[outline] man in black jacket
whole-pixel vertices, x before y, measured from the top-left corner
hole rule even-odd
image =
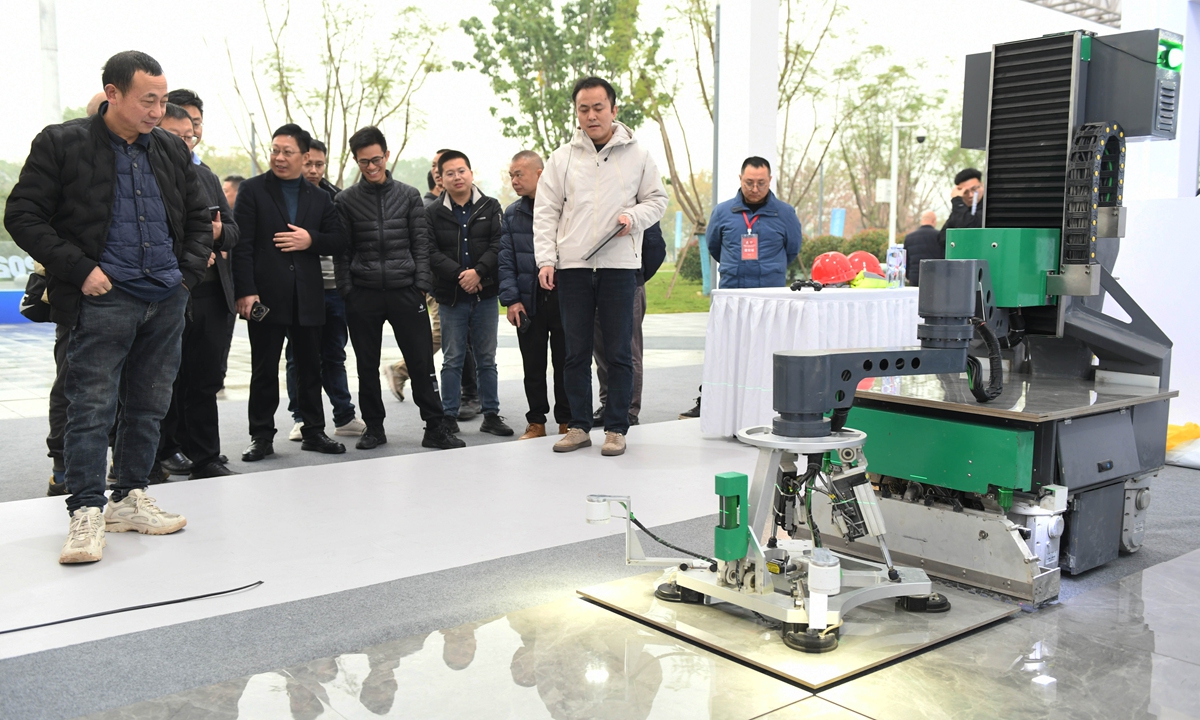
[[[337,454],[346,448],[325,435],[320,380],[320,330],[325,318],[325,301],[319,256],[339,254],[345,250],[346,234],[329,195],[303,179],[302,171],[311,136],[293,123],[279,127],[272,136],[270,171],[242,182],[234,212],[244,238],[233,251],[233,268],[238,314],[247,319],[252,355],[252,373],[248,411],[251,442],[241,459],[251,463],[273,454],[274,417],[279,401],[279,360],[285,338],[292,344],[297,376],[297,403],[304,422],[302,450]]]
[[[533,210],[538,180],[544,167],[542,159],[533,151],[525,150],[516,154],[511,161],[509,175],[513,190],[520,198],[505,210],[499,257],[499,296],[501,304],[508,308],[507,319],[518,331],[518,342],[523,361],[524,387],[529,409],[526,414],[527,428],[519,440],[546,436],[547,414],[552,411],[547,396],[546,370],[548,345],[554,385],[553,419],[558,425],[558,434],[565,434],[570,417],[570,408],[563,378],[566,348],[557,290],[545,290],[540,287],[533,242]]]
[[[945,259],[945,246],[939,243],[939,232],[936,226],[936,214],[932,211],[925,211],[921,216],[921,224],[919,228],[906,235],[903,244],[906,256],[906,283],[911,286],[919,286],[919,262],[924,259]]]
[[[456,432],[460,408],[463,367],[468,338],[475,358],[484,420],[479,430],[499,436],[511,436],[513,431],[499,415],[497,372],[495,362],[498,321],[498,265],[502,212],[498,201],[482,194],[473,184],[473,175],[467,155],[448,149],[439,156],[438,169],[445,191],[440,201],[426,208],[434,239],[430,255],[434,279],[434,295],[438,302],[443,342],[442,399],[448,425]]]
[[[974,168],[965,168],[954,177],[955,186],[951,194],[951,212],[939,233],[940,249],[944,258],[946,245],[946,231],[950,229],[983,227],[984,205],[984,190],[981,172]]]
[[[359,182],[340,193],[335,203],[349,236],[348,252],[334,259],[339,291],[345,299],[347,320],[357,362],[359,382],[359,404],[366,427],[356,445],[357,449],[372,449],[387,442],[383,423],[385,416],[378,371],[381,351],[381,335],[384,322],[390,323],[412,380],[413,397],[426,424],[422,445],[429,448],[448,449],[466,445],[447,430],[436,381],[432,335],[424,294],[433,288],[429,257],[431,243],[427,217],[417,189],[393,179],[386,168],[389,155],[384,135],[374,126],[362,128],[349,138],[349,146],[362,175]]]
[[[166,101],[167,84],[160,65],[144,52],[126,51],[109,58],[102,73],[106,101],[95,116],[46,127],[36,138],[6,207],[5,226],[18,245],[46,267],[52,321],[71,326],[65,384],[68,405],[64,444],[70,530],[59,559],[62,564],[100,561],[107,531],[171,534],[187,524],[183,516],[161,511],[144,492],[159,440],[159,424],[169,405],[172,381],[178,369],[188,289],[199,285],[211,252],[213,231],[206,199],[185,144],[157,127]],[[108,433],[115,419],[117,427],[113,459],[117,479],[107,510],[104,492]],[[125,411],[116,419],[119,393]]]
[[[356,418],[355,406],[352,402],[345,365],[346,355],[345,349],[349,338],[345,305],[342,297],[337,288],[333,257],[321,256],[321,266],[325,303],[325,321],[321,331],[321,384],[331,403],[336,436],[359,437],[365,428],[364,423]],[[329,194],[332,199],[342,191],[325,177],[327,165],[327,146],[315,139],[311,139],[308,157],[304,165],[304,179]],[[303,424],[296,401],[297,387],[294,358],[290,342],[285,350],[286,362],[286,384],[289,401],[288,410],[293,418],[294,424],[288,436],[291,441],[303,441]]]
[[[213,219],[213,249],[204,278],[191,292],[191,311],[183,332],[181,361],[169,410],[162,422],[158,456],[159,462],[168,473],[190,475],[191,479],[235,475],[221,459],[217,394],[223,386],[225,373],[224,359],[231,343],[236,311],[228,253],[238,243],[239,231],[225,198],[219,178],[201,162],[196,167]],[[168,102],[160,127],[181,138],[191,148],[195,146],[194,124],[189,114],[183,107]]]

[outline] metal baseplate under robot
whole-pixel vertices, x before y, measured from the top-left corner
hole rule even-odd
[[[867,436],[858,430],[844,429],[822,438],[795,438],[774,435],[767,426],[740,431],[739,440],[759,448],[759,457],[753,479],[739,472],[716,475],[715,491],[719,498],[719,523],[714,532],[714,558],[701,555],[664,543],[669,547],[692,556],[685,558],[647,557],[634,531],[635,525],[661,543],[635,516],[629,496],[589,495],[587,521],[600,524],[611,518],[612,504],[621,506],[626,522],[626,560],[628,564],[678,566],[654,592],[662,601],[713,605],[726,602],[779,622],[782,642],[790,648],[811,654],[836,650],[845,614],[865,603],[895,598],[902,609],[914,612],[940,613],[951,611],[948,599],[933,590],[929,576],[919,568],[897,566],[891,561],[884,538],[886,530],[874,489],[867,478],[867,463],[861,448]],[[825,496],[832,505],[832,515],[838,531],[847,541],[870,536],[884,555],[884,562],[877,563],[822,548],[820,531],[811,534],[815,541],[799,537],[814,525],[813,495]]]

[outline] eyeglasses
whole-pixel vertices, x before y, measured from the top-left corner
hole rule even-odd
[[[441,177],[444,179],[453,179],[459,177],[466,177],[470,170],[466,168],[459,168],[461,169],[447,171],[443,170]]]
[[[370,166],[382,167],[386,159],[384,156],[377,156],[369,159],[359,159],[356,161],[360,168],[366,168]]]
[[[326,168],[326,162],[322,161],[314,161],[305,163],[304,168],[311,168],[320,170]]]
[[[760,180],[756,181],[748,180],[742,180],[743,185],[749,189],[765,189],[769,187],[770,181],[768,180]]]
[[[270,156],[273,157],[281,155],[287,158],[291,158],[301,154],[298,151],[287,148],[272,147],[270,150]]]

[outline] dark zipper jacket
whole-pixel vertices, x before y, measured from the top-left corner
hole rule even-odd
[[[344,297],[355,287],[383,290],[394,290],[414,286],[423,293],[431,291],[433,282],[429,256],[432,241],[426,211],[419,192],[415,187],[393,180],[389,171],[386,182],[377,184],[362,180],[338,194],[335,204],[349,235],[349,245],[346,252],[334,258],[338,290]]]
[[[82,296],[81,286],[98,263],[106,244],[112,219],[116,177],[115,155],[102,114],[45,127],[34,139],[28,157],[7,202],[3,223],[17,245],[45,267],[52,321],[74,326]],[[193,289],[203,278],[213,243],[208,201],[186,145],[178,138],[158,128],[151,132],[148,154],[162,198],[183,284]]]
[[[434,276],[433,293],[438,303],[452,305],[471,296],[459,286],[458,277],[462,271],[473,268],[480,274],[482,286],[477,296],[482,299],[494,297],[498,294],[498,270],[502,217],[502,211],[497,199],[484,195],[476,187],[473,191],[473,210],[467,222],[468,244],[471,264],[465,268],[460,261],[461,239],[459,223],[452,208],[448,193],[443,193],[439,200],[426,208],[433,236],[430,257],[430,262]]]

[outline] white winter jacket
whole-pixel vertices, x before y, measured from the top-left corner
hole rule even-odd
[[[584,268],[637,269],[641,267],[642,232],[663,217],[668,200],[658,169],[647,151],[641,147],[627,126],[614,121],[614,136],[598,153],[590,138],[578,128],[572,141],[552,153],[539,180],[534,209],[534,247],[538,267],[553,266],[559,269]],[[633,220],[630,235],[614,238],[589,261],[582,258],[616,226],[619,215],[626,215]]]

